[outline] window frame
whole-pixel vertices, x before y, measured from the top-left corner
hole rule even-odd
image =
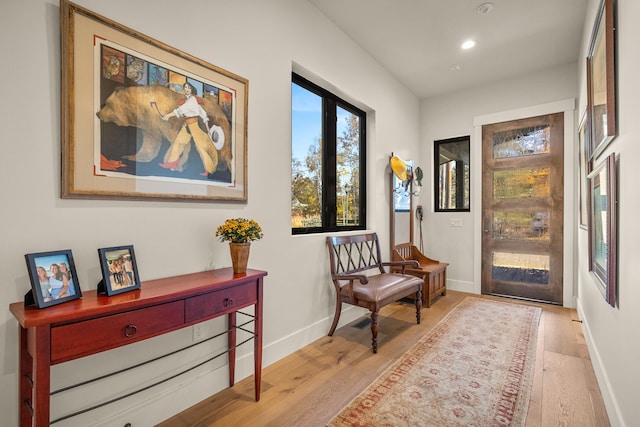
[[[318,227],[303,227],[291,228],[293,235],[360,230],[366,230],[366,112],[326,89],[312,82],[299,74],[292,72],[291,82],[317,95],[322,98],[322,174],[321,178],[322,188],[321,212],[322,226]],[[358,193],[359,197],[359,207],[357,211],[360,224],[356,225],[338,225],[337,210],[337,145],[336,124],[338,107],[343,109],[359,117],[359,138],[360,142],[359,165],[360,172]],[[327,119],[334,116],[334,120]]]
[[[471,165],[470,160],[468,165],[469,173],[468,183],[461,189],[456,186],[456,191],[462,191],[459,197],[464,198],[465,189],[469,194],[469,203],[468,207],[454,208],[440,208],[440,147],[445,144],[466,143],[466,151],[470,159],[471,140],[470,135],[456,137],[437,140],[434,141],[434,166],[433,170],[434,184],[434,212],[471,212]],[[459,178],[464,183],[464,174]]]

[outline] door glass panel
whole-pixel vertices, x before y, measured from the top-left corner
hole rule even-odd
[[[533,284],[549,284],[549,255],[519,253],[499,252],[492,252],[492,276],[493,280],[511,281]]]
[[[509,240],[549,241],[549,211],[544,212],[494,212],[493,217],[492,233],[494,239]]]
[[[493,133],[493,159],[518,157],[549,153],[550,142],[550,126],[546,125],[511,130]]]
[[[533,168],[530,169],[500,170],[493,173],[493,182],[494,198],[499,199],[537,198],[550,196],[549,168]]]

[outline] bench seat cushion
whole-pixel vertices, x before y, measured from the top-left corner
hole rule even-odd
[[[380,307],[405,297],[416,292],[423,284],[423,280],[418,277],[393,273],[385,273],[368,276],[368,284],[362,284],[356,280],[353,284],[353,291],[356,298],[361,301],[370,302],[377,302]],[[348,294],[348,290],[346,286],[341,289],[342,293]]]

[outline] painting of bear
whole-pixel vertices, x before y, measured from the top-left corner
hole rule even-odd
[[[96,113],[101,122],[101,153],[111,160],[116,156],[135,162],[163,162],[159,156],[163,144],[171,144],[184,124],[185,118],[173,117],[165,122],[160,116],[173,110],[185,96],[160,85],[117,87],[108,97],[103,107]],[[207,112],[210,126],[219,126],[224,134],[225,143],[218,152],[219,162],[217,168],[228,171],[232,170],[231,124],[220,106],[215,102],[215,98],[204,97],[202,107]],[[188,162],[190,150],[190,145],[185,150],[179,162],[180,170]],[[119,132],[107,124],[130,129]],[[131,151],[132,146],[135,154],[124,154]]]

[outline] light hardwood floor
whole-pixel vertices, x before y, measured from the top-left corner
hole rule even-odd
[[[263,370],[261,400],[255,403],[252,376],[161,423],[160,427],[251,426],[325,426],[327,422],[382,373],[426,332],[433,327],[469,294],[449,290],[447,295],[436,300],[429,309],[422,309],[422,324],[415,324],[415,306],[407,303],[390,304],[381,311],[378,355],[370,352],[370,326],[359,327],[360,319],[337,330],[333,337],[323,337]],[[530,303],[498,297],[471,295],[477,297],[497,299],[508,302],[536,305],[543,309],[538,334],[535,374],[526,427],[566,426],[570,427],[609,426],[609,422],[585,343],[580,323],[575,310],[550,305]]]

